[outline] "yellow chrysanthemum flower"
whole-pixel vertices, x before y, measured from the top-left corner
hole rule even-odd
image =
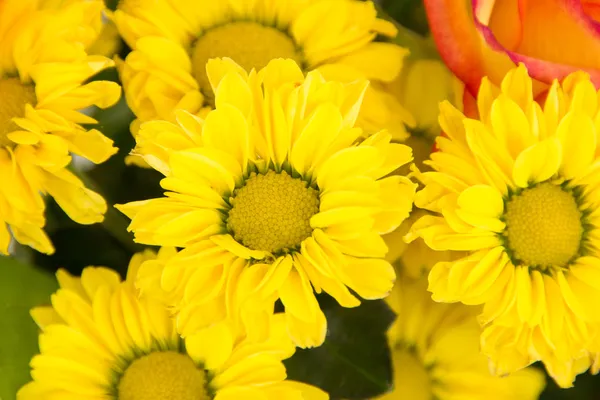
[[[329,396],[317,388],[297,382],[286,381],[286,372],[282,360],[294,354],[294,347],[285,331],[285,322],[280,315],[275,315],[262,326],[253,328],[252,333],[234,330],[228,323],[217,324],[181,339],[167,309],[160,303],[144,296],[139,297],[132,283],[142,261],[157,257],[153,252],[147,251],[133,256],[129,269],[127,280],[122,283],[116,271],[100,267],[87,267],[80,278],[75,278],[62,270],[56,274],[61,287],[52,297],[52,306],[33,309],[32,315],[41,328],[40,343],[41,354],[31,360],[33,381],[23,387],[17,395],[17,400],[117,400],[232,400],[256,398],[271,400],[283,399],[326,400]],[[255,325],[264,321],[254,321]]]
[[[79,124],[93,124],[96,120],[77,111],[90,106],[108,107],[116,102],[120,95],[120,87],[114,83],[101,81],[86,83],[88,79],[99,71],[114,64],[109,60],[98,56],[88,56],[85,50],[97,37],[101,24],[102,1],[72,1],[68,2],[5,0],[0,3],[0,174],[3,180],[0,190],[0,252],[7,254],[11,235],[19,242],[46,253],[53,253],[53,247],[44,231],[44,193],[52,196],[68,215],[78,223],[89,224],[101,221],[107,205],[100,195],[86,188],[82,182],[66,168],[71,160],[70,153],[75,153],[95,163],[103,162],[116,151],[111,141],[96,130],[86,130]]]
[[[159,1],[121,0],[114,17],[121,34],[134,50],[127,58],[120,69],[128,103],[141,122],[159,118],[173,120],[173,110],[180,108],[197,115],[204,115],[203,107],[214,105],[214,95],[204,67],[210,58],[230,57],[247,71],[264,68],[270,60],[277,58],[292,58],[306,71],[318,69],[327,79],[345,82],[368,79],[372,82],[365,94],[364,105],[359,116],[359,125],[370,134],[386,127],[397,140],[406,136],[404,124],[412,124],[412,117],[400,105],[395,98],[383,90],[383,83],[392,81],[399,74],[406,51],[395,44],[375,41],[378,36],[391,37],[396,36],[396,29],[392,23],[378,18],[373,3],[354,0],[240,0]]]
[[[447,103],[441,106],[440,124],[448,137],[437,138],[437,151],[427,163],[435,171],[422,173],[420,178],[426,186],[415,198],[415,204],[439,214],[421,218],[413,227],[409,238],[422,237],[432,249],[468,251],[468,256],[456,261],[438,263],[429,274],[429,289],[436,301],[485,305],[479,321],[486,326],[482,338],[483,351],[491,357],[498,374],[512,372],[537,360],[542,360],[550,373],[561,386],[569,386],[591,351],[597,351],[600,315],[596,300],[600,295],[599,188],[600,145],[597,124],[600,117],[597,92],[586,74],[578,73],[552,85],[542,106],[532,99],[532,82],[523,65],[506,75],[499,90],[484,78],[478,97],[479,120],[468,119]]]
[[[324,291],[334,296],[343,307],[354,307],[360,303],[348,288],[367,300],[387,296],[395,278],[393,267],[383,259],[388,249],[380,235],[396,228],[409,214],[416,185],[404,176],[386,176],[412,158],[408,146],[390,143],[391,135],[382,130],[357,144],[363,132],[355,124],[367,81],[345,84],[326,81],[318,71],[309,72],[305,78],[293,60],[274,60],[258,73],[254,70],[249,74],[230,59],[213,59],[206,68],[216,96],[216,107],[204,121],[183,110],[178,113],[176,123],[157,121],[143,124],[138,136],[138,150],[147,162],[166,176],[160,184],[167,190],[166,197],[127,204],[117,207],[132,219],[130,229],[140,243],[181,247],[182,251],[166,264],[159,283],[174,301],[180,319],[193,318],[193,310],[226,291],[234,290],[240,301],[255,309],[271,308],[279,297],[285,307],[290,331],[299,347],[320,345],[325,337],[326,321],[313,293]],[[237,307],[230,307],[229,314],[239,311]]]
[[[392,354],[394,377],[394,389],[389,393],[378,398],[378,400],[510,400],[514,399],[525,400],[537,399],[545,384],[545,378],[541,371],[530,368],[518,372],[508,377],[497,377],[490,374],[486,357],[480,353],[479,344],[480,329],[475,317],[480,307],[470,307],[460,304],[442,304],[432,301],[426,289],[426,279],[421,279],[414,281],[404,278],[399,278],[391,294],[387,299],[388,303],[398,316],[388,332],[389,341]]]

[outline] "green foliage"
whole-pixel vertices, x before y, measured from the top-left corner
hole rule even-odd
[[[55,278],[50,274],[29,265],[23,264],[11,258],[4,257],[0,259],[0,400],[14,400],[17,390],[24,384],[30,380],[29,369],[30,358],[39,350],[37,344],[39,329],[30,317],[29,311],[32,307],[50,303],[49,295],[58,288]]]
[[[394,314],[383,300],[375,301],[363,301],[361,306],[351,309],[341,307],[332,298],[323,296],[320,302],[328,321],[328,331],[325,343],[319,348],[304,350],[297,350],[296,354],[286,362],[289,379],[297,380],[318,386],[329,393],[332,400],[339,399],[351,400],[371,398],[389,391],[392,387],[392,373],[390,356],[386,338],[386,331],[394,318]]]
[[[595,376],[588,373],[583,373],[577,377],[574,388],[564,389],[559,388],[553,380],[547,377],[548,384],[540,396],[540,400],[597,400],[600,392],[600,380],[598,376]],[[543,369],[542,365],[539,363],[538,367]]]
[[[424,4],[423,0],[382,0],[381,2],[382,8],[396,21],[407,28],[423,35],[427,34],[429,30]]]

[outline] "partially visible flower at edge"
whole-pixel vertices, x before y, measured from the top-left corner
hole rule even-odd
[[[97,38],[104,5],[102,1],[71,1],[58,7],[52,3],[6,0],[0,3],[0,173],[3,180],[0,190],[0,253],[7,254],[11,237],[23,244],[45,253],[52,253],[55,249],[44,231],[45,221],[44,193],[52,196],[69,217],[80,224],[91,224],[102,221],[107,205],[100,195],[86,188],[81,180],[67,169],[73,153],[100,164],[117,151],[112,145],[112,141],[96,129],[86,130],[80,124],[94,124],[98,121],[78,111],[93,105],[103,108],[109,107],[119,99],[121,90],[117,83],[103,81],[85,82],[99,71],[113,65],[112,61],[103,57],[86,55],[85,49]]]
[[[61,288],[51,297],[52,306],[35,308],[31,314],[42,330],[40,337],[41,353],[31,360],[33,381],[24,386],[17,394],[17,400],[77,399],[82,400],[111,399],[129,400],[138,399],[219,400],[235,400],[244,398],[326,400],[329,396],[319,389],[302,383],[286,380],[286,372],[282,360],[291,356],[296,351],[285,330],[285,324],[281,315],[276,315],[260,326],[255,326],[252,334],[234,329],[225,322],[183,338],[177,334],[174,322],[163,304],[144,296],[139,297],[133,283],[141,262],[156,258],[156,254],[150,250],[134,255],[130,263],[127,279],[123,283],[115,271],[101,267],[86,267],[78,279],[61,270],[56,274]],[[171,249],[162,249],[168,257],[175,252]]]
[[[562,80],[571,73],[582,70],[588,73],[596,87],[600,87],[600,31],[598,23],[600,16],[594,6],[595,0],[498,1],[489,0],[424,0],[431,30],[441,55],[448,66],[466,85],[471,95],[476,96],[482,78],[486,76],[498,86],[506,73],[518,63],[522,63],[528,68],[530,76],[534,79],[534,97],[545,92],[554,79]]]
[[[131,128],[136,133],[140,122],[156,119],[174,120],[174,110],[183,109],[202,117],[214,106],[214,94],[205,71],[207,61],[211,58],[230,57],[248,72],[252,69],[263,69],[271,59],[282,58],[294,59],[304,71],[319,70],[324,77],[333,81],[349,82],[368,79],[371,83],[364,96],[364,103],[358,118],[358,124],[367,135],[385,128],[398,140],[406,137],[405,125],[413,125],[413,118],[397,101],[384,90],[383,85],[395,79],[401,70],[406,51],[396,44],[374,40],[378,37],[390,38],[397,34],[393,24],[377,17],[376,9],[371,1],[343,0],[305,1],[301,0],[253,1],[243,0],[236,5],[228,1],[159,2],[122,0],[114,14],[114,19],[123,37],[134,50],[119,67],[128,104],[139,119]],[[128,162],[143,164],[129,157]]]
[[[435,301],[485,305],[479,319],[484,328],[482,335],[482,351],[490,357],[496,374],[511,373],[540,359],[560,386],[569,387],[576,375],[592,365],[599,349],[600,315],[595,300],[600,295],[599,188],[600,146],[596,124],[600,114],[598,99],[600,95],[584,72],[573,73],[560,84],[554,81],[542,106],[534,100],[532,82],[524,65],[508,72],[499,89],[484,77],[478,96],[479,120],[467,118],[446,102],[441,105],[440,124],[447,137],[439,137],[436,142],[438,149],[426,163],[434,170],[417,174],[425,187],[415,196],[415,205],[436,212],[418,219],[406,238],[421,238],[434,250],[468,251],[469,255],[459,260],[437,263],[429,274],[429,288]]]
[[[480,327],[475,318],[481,307],[471,307],[460,304],[443,304],[434,302],[426,290],[426,278],[413,280],[405,276],[399,277],[392,292],[386,301],[398,317],[387,332],[392,356],[394,387],[390,393],[376,398],[378,400],[449,400],[458,399],[481,400],[533,400],[538,398],[545,385],[545,378],[543,372],[531,367],[506,377],[497,377],[490,374],[487,359],[480,351],[479,344]]]
[[[396,79],[385,86],[387,91],[395,97],[415,117],[415,124],[408,129],[409,136],[401,142],[412,148],[416,167],[421,168],[428,168],[422,164],[434,148],[435,139],[441,132],[438,121],[439,103],[446,100],[462,110],[464,85],[455,77],[439,59],[431,58],[415,58],[412,54],[405,62],[402,72]],[[419,37],[413,40],[422,46],[432,46],[427,38]],[[406,169],[403,173],[409,173]]]

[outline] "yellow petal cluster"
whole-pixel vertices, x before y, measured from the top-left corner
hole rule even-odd
[[[115,271],[101,267],[87,267],[80,278],[73,277],[62,269],[56,274],[61,287],[52,297],[52,306],[33,309],[32,315],[42,330],[40,337],[40,353],[31,360],[33,381],[22,388],[17,395],[17,400],[40,400],[63,399],[95,400],[99,399],[144,400],[227,400],[256,398],[271,400],[286,398],[302,400],[325,400],[329,397],[317,388],[297,382],[288,381],[282,360],[291,356],[295,349],[285,330],[283,315],[275,315],[252,332],[236,330],[228,323],[215,324],[209,328],[181,338],[177,333],[175,323],[162,303],[137,292],[134,283],[140,263],[158,258],[151,250],[132,257],[126,281],[122,281]],[[164,259],[173,255],[173,249],[164,249],[158,257]]]
[[[272,58],[293,58],[305,71],[318,70],[325,77],[333,81],[346,82],[368,79],[372,82],[366,92],[358,123],[368,135],[386,127],[396,139],[406,138],[405,124],[414,124],[413,118],[384,87],[385,83],[393,81],[399,74],[406,51],[397,45],[375,40],[377,36],[394,37],[397,31],[392,23],[379,18],[373,3],[354,0],[234,0],[214,1],[210,0],[171,2],[159,1],[121,0],[115,15],[115,21],[122,35],[134,51],[126,58],[120,69],[128,104],[142,122],[154,119],[173,120],[175,109],[184,109],[195,115],[204,116],[207,107],[214,107],[214,94],[205,71],[206,61],[211,58],[230,57],[248,72],[253,68],[262,70]]]
[[[436,263],[429,276],[429,289],[436,301],[484,305],[479,320],[483,327],[481,342],[483,352],[490,357],[496,374],[510,373],[539,360],[545,364],[551,376],[562,386],[570,386],[576,375],[590,366],[597,351],[600,315],[595,304],[600,292],[600,258],[598,238],[598,216],[600,193],[598,123],[600,119],[599,95],[586,74],[576,72],[560,83],[554,82],[543,102],[533,101],[532,82],[522,65],[508,73],[499,89],[484,78],[477,99],[479,119],[468,118],[446,102],[441,105],[440,123],[446,136],[436,139],[437,149],[426,163],[433,170],[417,174],[425,186],[416,196],[414,204],[435,213],[421,217],[414,225],[407,239],[422,238],[432,249],[464,251],[469,254],[459,260]]]
[[[159,287],[177,313],[178,325],[185,335],[185,327],[211,322],[205,317],[243,319],[246,310],[272,310],[275,301],[281,298],[290,333],[299,347],[319,346],[325,339],[326,321],[314,293],[327,292],[346,308],[361,304],[356,295],[366,299],[384,298],[391,290],[395,277],[393,267],[383,259],[388,249],[381,235],[395,230],[409,214],[416,185],[405,177],[389,174],[412,159],[408,146],[391,143],[392,136],[383,130],[362,141],[362,130],[355,126],[367,83],[363,80],[347,84],[328,81],[316,70],[305,75],[292,60],[273,59],[263,70],[248,73],[230,59],[214,59],[207,64],[207,71],[215,95],[215,108],[203,120],[186,111],[178,111],[175,122],[153,121],[141,125],[135,152],[165,176],[160,185],[167,191],[165,197],[117,206],[133,220],[129,228],[139,243],[181,247],[182,251],[165,263],[142,273],[149,278],[139,286]]]
[[[120,87],[116,83],[101,81],[87,82],[97,72],[113,65],[112,61],[103,57],[87,55],[86,50],[97,38],[101,25],[103,2],[99,0],[57,2],[6,0],[0,3],[0,169],[3,182],[0,191],[0,253],[7,254],[11,237],[24,244],[44,253],[53,253],[53,247],[44,231],[45,219],[44,195],[52,196],[63,210],[75,221],[82,224],[91,224],[102,221],[107,205],[100,195],[86,188],[81,180],[67,169],[72,153],[99,164],[118,151],[112,145],[112,141],[95,129],[86,129],[80,124],[95,124],[96,120],[79,111],[91,106],[105,108],[114,104],[120,97]]]

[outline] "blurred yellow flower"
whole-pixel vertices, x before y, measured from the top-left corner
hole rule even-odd
[[[32,309],[32,315],[42,330],[40,337],[41,354],[34,356],[31,362],[33,381],[23,387],[16,396],[18,400],[76,399],[81,400],[114,399],[125,400],[227,400],[257,398],[272,400],[287,398],[310,400],[327,400],[329,395],[314,387],[300,383],[286,380],[286,372],[282,360],[292,355],[295,349],[285,330],[285,323],[281,315],[276,315],[254,332],[262,331],[261,337],[235,330],[227,323],[216,324],[183,338],[177,334],[175,324],[162,304],[144,296],[139,298],[133,284],[139,265],[145,260],[155,259],[156,255],[149,250],[132,257],[127,279],[123,283],[115,271],[101,267],[87,267],[80,278],[74,278],[62,269],[56,274],[61,287],[52,297],[52,306]]]
[[[561,85],[557,82],[553,84],[542,107],[533,100],[531,79],[523,65],[509,72],[498,89],[484,78],[478,97],[479,120],[468,119],[447,103],[442,104],[440,120],[447,137],[439,137],[436,142],[438,149],[426,163],[434,170],[419,175],[425,187],[415,198],[416,205],[438,214],[425,216],[414,224],[407,238],[421,237],[434,250],[469,251],[468,256],[456,261],[438,263],[429,274],[429,287],[435,301],[485,305],[479,321],[486,327],[482,336],[483,351],[491,357],[496,373],[507,374],[538,360],[544,362],[551,376],[562,386],[570,386],[576,374],[582,371],[581,362],[590,363],[590,352],[598,352],[600,313],[595,301],[600,296],[599,209],[600,189],[598,170],[600,149],[596,124],[600,117],[597,92],[587,75],[578,73],[569,76]]]
[[[117,151],[110,140],[94,129],[86,130],[79,124],[95,124],[95,119],[77,111],[93,105],[104,108],[114,104],[120,96],[120,88],[116,83],[100,81],[87,83],[88,79],[99,71],[113,65],[112,61],[99,56],[88,56],[84,49],[94,41],[98,34],[103,6],[103,1],[72,1],[66,2],[5,0],[0,3],[0,171],[4,183],[0,187],[0,253],[7,254],[11,236],[19,242],[45,253],[53,253],[53,247],[44,231],[45,219],[44,193],[52,196],[68,215],[75,221],[82,224],[90,224],[102,221],[107,206],[101,196],[87,188],[67,167],[71,160],[70,153],[75,153],[95,163],[103,162]]]
[[[401,74],[393,81],[386,85],[387,90],[414,116],[415,124],[410,130],[410,135],[403,143],[412,148],[416,164],[420,169],[434,147],[435,138],[442,132],[438,122],[439,104],[446,100],[460,109],[462,104],[463,85],[446,67],[440,60],[427,58],[417,59],[409,58],[405,63]],[[423,40],[425,46],[428,42]]]
[[[227,315],[239,313],[247,304],[250,309],[271,309],[278,298],[283,302],[290,333],[299,347],[319,346],[325,338],[326,321],[313,292],[327,291],[344,307],[355,307],[361,303],[347,288],[366,299],[378,299],[387,296],[395,278],[393,267],[383,259],[388,249],[380,235],[394,230],[409,214],[416,185],[404,176],[386,176],[411,159],[411,150],[404,145],[391,143],[391,135],[383,131],[357,143],[363,132],[355,124],[367,82],[359,81],[348,84],[326,81],[318,71],[309,72],[305,78],[293,60],[274,60],[258,73],[253,69],[249,74],[230,59],[212,59],[206,67],[216,95],[216,107],[204,121],[185,111],[178,111],[175,123],[156,121],[143,124],[139,133],[137,150],[149,164],[166,176],[160,183],[167,192],[165,197],[117,206],[133,220],[129,228],[139,243],[180,247],[184,249],[166,263],[159,283],[179,313],[177,322],[183,326],[211,299],[226,295]]]
[[[461,83],[444,64],[441,60],[435,59],[422,58],[413,60],[409,58],[405,63],[402,72],[397,78],[386,86],[391,93],[396,97],[415,118],[415,125],[413,129],[432,139],[438,136],[441,130],[438,123],[439,103],[446,100],[459,107],[462,102],[463,87]]]
[[[394,37],[397,31],[392,23],[378,18],[373,3],[354,0],[262,0],[220,1],[208,0],[175,2],[163,0],[120,0],[114,19],[122,35],[134,50],[127,58],[120,69],[128,103],[141,122],[159,118],[172,121],[174,109],[184,109],[196,115],[204,115],[203,107],[214,107],[214,94],[205,67],[209,58],[230,57],[247,71],[264,68],[271,59],[286,58],[295,60],[304,71],[319,70],[326,79],[344,82],[369,79],[372,83],[366,91],[364,104],[357,122],[368,134],[384,128],[389,129],[395,139],[406,137],[405,123],[412,124],[413,119],[394,98],[383,90],[383,84],[394,80],[399,74],[406,51],[394,44],[374,40],[379,36]]]
[[[508,377],[497,377],[490,374],[486,357],[480,353],[479,346],[480,329],[475,317],[481,307],[471,307],[460,304],[443,304],[432,301],[427,291],[425,279],[412,280],[400,277],[387,301],[398,316],[388,333],[393,362],[394,378],[394,389],[388,394],[378,397],[377,400],[514,400],[536,400],[546,384],[542,371],[530,368],[518,372]]]

